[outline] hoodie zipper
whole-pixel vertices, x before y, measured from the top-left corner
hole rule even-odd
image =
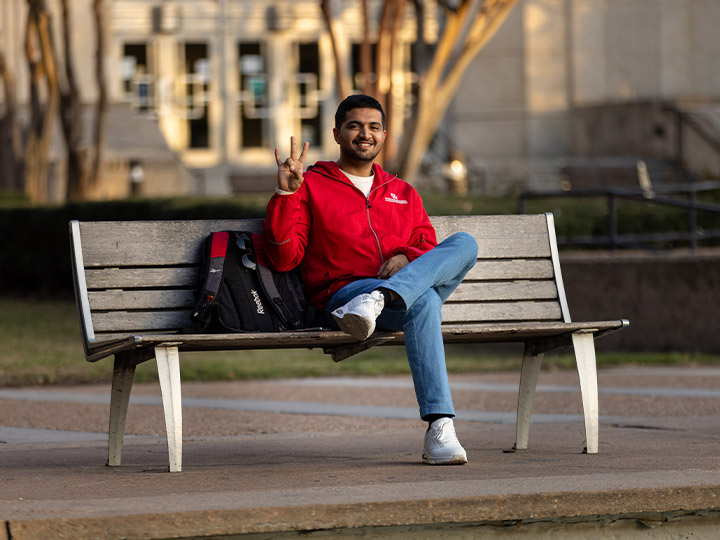
[[[369,200],[369,197],[366,197],[366,214],[369,227],[375,239],[376,245],[379,255],[381,264],[384,263],[384,258],[382,254],[382,250],[380,245],[379,238],[374,229],[371,222],[370,217],[370,210],[372,207]]]
[[[392,181],[397,177],[393,176],[390,180],[388,180],[382,184],[370,190],[369,194],[366,197],[366,211],[368,223],[370,229],[375,239],[380,259],[382,265],[385,261],[385,260],[382,254],[382,250],[378,236],[372,225],[370,217],[370,210],[372,207],[369,200],[370,195],[376,190],[386,185]]]

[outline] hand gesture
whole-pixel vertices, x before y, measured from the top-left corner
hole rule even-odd
[[[278,168],[278,187],[282,190],[290,192],[296,192],[300,187],[303,181],[303,170],[304,164],[309,148],[309,142],[304,143],[300,156],[298,158],[297,153],[295,137],[291,135],[291,150],[290,157],[283,161],[280,158],[279,150],[275,147],[275,155]]]
[[[398,271],[404,267],[410,262],[407,256],[401,253],[386,260],[379,269],[377,277],[380,279],[388,279]]]

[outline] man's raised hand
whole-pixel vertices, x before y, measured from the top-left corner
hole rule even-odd
[[[290,156],[286,160],[282,161],[280,157],[279,150],[275,147],[275,155],[278,168],[278,186],[281,190],[289,192],[296,192],[300,187],[303,181],[303,170],[304,164],[309,148],[309,142],[305,142],[299,157],[297,155],[297,151],[295,137],[291,135],[291,151]]]

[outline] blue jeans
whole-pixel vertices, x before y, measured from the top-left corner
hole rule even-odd
[[[441,310],[443,304],[474,265],[477,257],[477,244],[470,234],[460,232],[452,235],[387,279],[366,278],[348,284],[334,294],[326,307],[326,316],[332,326],[338,328],[330,312],[348,302],[355,297],[382,287],[395,292],[402,298],[404,304],[386,306],[376,321],[376,328],[393,331],[404,331],[406,351],[412,375],[421,418],[433,415],[455,416],[447,374],[441,326],[442,319]]]

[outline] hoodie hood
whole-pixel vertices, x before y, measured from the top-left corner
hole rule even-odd
[[[309,167],[306,172],[312,172],[317,173],[329,178],[341,181],[350,185],[353,185],[349,178],[345,175],[336,162],[332,161],[320,161]],[[373,189],[388,182],[397,178],[397,175],[392,175],[383,170],[378,164],[374,163],[372,167],[374,176]]]

